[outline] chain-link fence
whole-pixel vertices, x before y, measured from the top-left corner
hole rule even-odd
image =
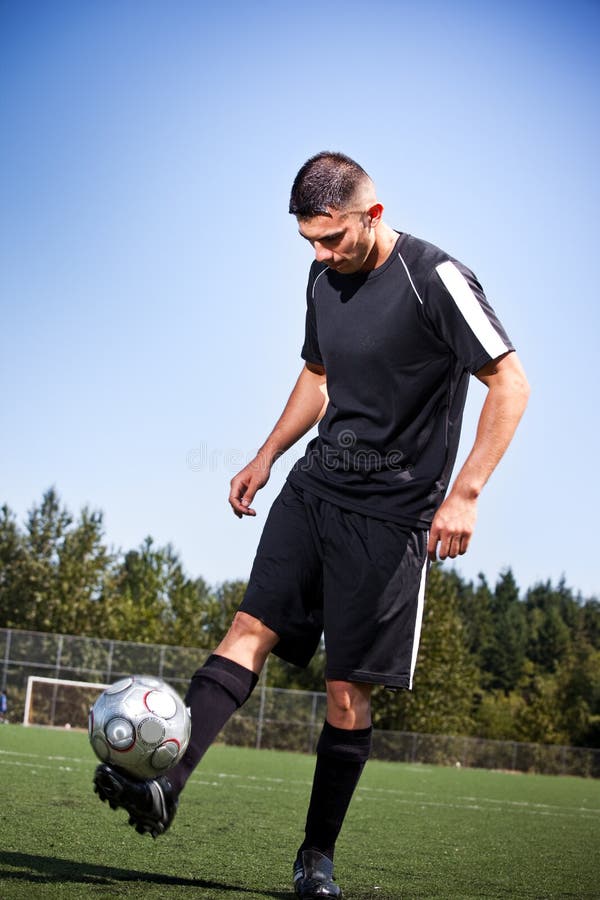
[[[206,650],[160,645],[144,644],[6,629],[0,629],[0,687],[8,699],[8,718],[14,722],[22,721],[28,677],[32,675],[89,682],[111,683],[124,676],[135,673],[153,674],[163,678],[184,694],[190,677],[208,655]],[[414,763],[453,765],[517,771],[600,777],[600,750],[451,736],[387,731],[374,731],[373,758]],[[239,713],[235,714],[221,734],[221,740],[228,744],[313,753],[325,715],[326,701],[324,693],[267,688],[264,669],[259,686]],[[59,727],[65,723],[56,719],[49,723]]]

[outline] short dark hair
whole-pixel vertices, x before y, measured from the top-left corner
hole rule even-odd
[[[324,151],[315,155],[305,162],[297,174],[292,187],[289,206],[289,212],[300,218],[309,218],[319,215],[328,215],[329,209],[342,210],[350,203],[362,181],[369,176],[361,166],[345,154],[337,152]]]

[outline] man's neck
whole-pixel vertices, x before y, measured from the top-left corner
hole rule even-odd
[[[386,224],[381,222],[376,231],[376,239],[368,260],[368,269],[375,269],[382,265],[389,257],[395,245],[398,238],[398,234]]]

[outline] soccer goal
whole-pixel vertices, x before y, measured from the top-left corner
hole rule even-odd
[[[107,684],[62,679],[49,677],[28,676],[24,711],[23,726],[36,725],[52,727],[87,729],[89,709],[103,690],[107,688]]]

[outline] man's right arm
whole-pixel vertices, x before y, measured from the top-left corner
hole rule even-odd
[[[328,401],[325,370],[323,366],[307,362],[303,368],[281,416],[269,436],[252,461],[232,479],[229,501],[235,515],[241,518],[245,515],[254,516],[256,511],[250,506],[257,491],[267,483],[273,463],[316,424],[324,414]]]

